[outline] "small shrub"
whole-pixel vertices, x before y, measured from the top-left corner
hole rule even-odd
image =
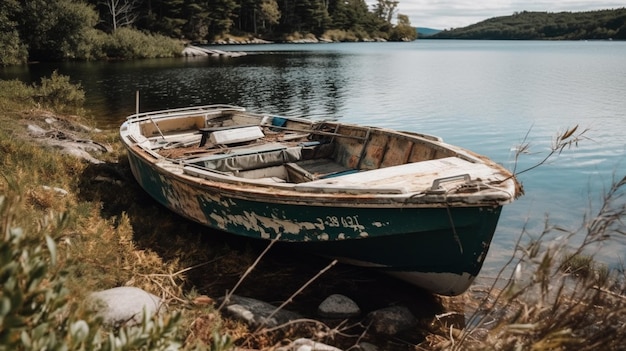
[[[34,104],[33,96],[35,95],[35,87],[29,86],[18,80],[0,80],[0,108],[3,110],[14,110],[22,108],[24,105],[31,106]]]
[[[103,60],[107,59],[105,48],[109,39],[109,35],[101,31],[92,28],[88,28],[83,35],[83,40],[76,46],[75,51],[76,59],[89,61],[94,60]]]
[[[85,94],[80,84],[72,84],[70,81],[68,76],[61,75],[54,71],[50,78],[41,78],[41,86],[35,86],[35,91],[36,101],[45,106],[49,106],[56,109],[63,107],[80,107],[83,103],[85,99]]]
[[[84,102],[85,98],[85,94],[80,84],[75,84],[71,83],[68,76],[61,75],[55,70],[49,78],[43,77],[40,84],[26,85],[18,80],[0,81],[0,106],[4,110],[16,110],[23,109],[25,106],[32,107],[37,104],[54,109],[65,110],[80,108]]]
[[[293,33],[286,35],[285,39],[288,41],[294,41],[303,39],[304,36],[301,33],[297,32],[293,32]]]
[[[581,254],[566,254],[560,267],[561,271],[565,273],[574,275],[576,277],[585,278],[596,277],[601,280],[609,275],[609,268],[604,264],[599,263],[594,260],[593,256]]]
[[[356,42],[363,39],[368,36],[363,36],[363,33],[356,33],[353,31],[348,31],[336,29],[332,29],[334,30],[329,30],[325,32],[322,36],[322,38],[336,42]]]
[[[104,48],[105,53],[109,58],[126,59],[146,58],[173,57],[181,55],[183,47],[181,42],[165,36],[146,34],[136,30],[128,28],[120,28],[113,33],[108,39],[108,41]]]

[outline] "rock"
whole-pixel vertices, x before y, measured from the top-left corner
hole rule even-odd
[[[214,49],[209,49],[201,47],[193,46],[188,46],[183,49],[182,56],[212,56],[235,57],[244,56],[247,54],[244,52],[237,52],[225,51]]]
[[[254,38],[249,41],[252,44],[269,44],[274,43],[271,41],[265,40],[258,38]]]
[[[29,124],[27,128],[29,135],[33,137],[39,143],[45,146],[55,148],[60,150],[60,152],[76,158],[82,159],[93,164],[98,164],[103,163],[89,153],[105,153],[110,151],[108,147],[88,139],[80,139],[68,131],[64,131],[59,129],[54,129],[48,130],[36,125]],[[50,125],[57,124],[58,120],[52,117],[46,117],[45,122]],[[74,127],[70,125],[68,128]]]
[[[286,323],[290,321],[302,318],[302,316],[297,313],[282,309],[275,313],[274,312],[278,307],[265,302],[250,298],[232,295],[226,305],[225,312],[232,317],[242,321],[253,327],[265,326],[272,327]]]
[[[136,325],[142,322],[144,310],[151,318],[154,314],[163,310],[165,306],[160,298],[141,289],[134,287],[119,287],[92,293],[88,296],[87,303],[89,308],[102,318],[104,324],[113,327],[118,327],[122,325]]]
[[[66,196],[70,193],[66,190],[61,188],[56,187],[52,187],[44,185],[42,185],[42,189],[43,189],[47,191],[52,191],[59,195],[64,196]]]
[[[98,175],[92,179],[97,182],[103,182],[112,184],[120,186],[124,184],[123,183],[121,180],[110,177]]]
[[[207,52],[194,47],[185,47],[182,53],[184,57],[185,56],[189,56],[193,57],[198,56],[209,56],[209,53]]]
[[[99,133],[103,132],[102,131],[101,129],[93,127],[90,127],[83,124],[77,124],[77,127],[86,132]]]
[[[274,350],[279,351],[343,351],[335,347],[318,342],[313,341],[309,339],[303,338],[295,340],[288,345],[279,347]]]
[[[90,154],[86,151],[82,149],[75,147],[71,147],[73,146],[69,145],[64,145],[60,147],[60,152],[67,155],[84,160],[92,164],[100,164],[104,162],[97,159]]]
[[[403,306],[391,306],[371,312],[369,313],[367,318],[371,324],[371,327],[374,332],[387,335],[395,335],[416,325],[417,321],[416,319],[409,309]]]
[[[36,125],[31,125],[30,123],[27,127],[28,133],[33,136],[40,137],[46,136],[45,135],[47,131],[44,129]]]
[[[319,43],[319,41],[317,38],[313,37],[306,37],[308,38],[304,38],[298,39],[288,40],[289,43]]]
[[[361,313],[359,306],[352,300],[344,295],[338,294],[333,294],[325,299],[318,307],[318,313],[321,317],[328,318],[335,318],[340,319],[345,318],[349,318],[357,316]]]

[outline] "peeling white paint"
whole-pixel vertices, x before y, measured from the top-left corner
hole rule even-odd
[[[489,245],[490,244],[482,240],[482,246],[484,249],[479,256],[478,255],[477,261],[479,264],[483,264],[482,263],[486,257],[488,251]]]
[[[163,185],[162,191],[169,205],[179,211],[175,212],[186,214],[185,215],[197,221],[206,222],[205,215],[197,197],[193,195],[197,194],[194,188],[184,183],[172,181],[165,177],[161,177],[161,182]],[[204,200],[207,201],[215,201],[214,199]]]
[[[273,233],[277,233],[301,236],[303,231],[317,231],[322,232],[324,227],[322,223],[302,222],[298,223],[288,219],[282,219],[274,217],[269,217],[260,215],[252,211],[245,211],[240,215],[236,215],[226,212],[222,212],[220,216],[216,213],[211,213],[210,218],[222,229],[226,229],[230,226],[243,226],[247,231],[259,233],[260,237],[266,239],[270,239]],[[330,236],[325,234],[318,236],[319,240],[330,240]],[[299,240],[308,239],[300,237]]]
[[[261,222],[263,226],[274,229],[276,233],[294,234],[298,234],[301,232],[301,228],[299,224],[294,222],[290,220],[283,220],[276,218],[272,218],[257,216],[258,220]]]
[[[225,225],[223,217],[216,215],[218,214],[212,213],[210,216],[210,217],[220,229],[225,229]]]
[[[323,241],[328,241],[329,239],[329,235],[325,233],[324,233],[322,234],[321,234],[317,236],[318,240]]]
[[[325,229],[325,224],[323,220],[324,219],[318,218],[317,217],[317,222],[316,226],[319,230],[324,231]]]

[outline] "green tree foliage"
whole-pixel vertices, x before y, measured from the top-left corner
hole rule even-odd
[[[296,11],[301,21],[299,27],[299,31],[304,31],[319,34],[325,30],[330,20],[328,12],[327,2],[322,0],[301,0],[296,2]]]
[[[0,4],[0,46],[3,50],[0,50],[0,66],[12,65],[26,62],[27,58],[27,51],[25,45],[22,44],[17,27],[17,22],[15,18],[18,11],[19,5],[16,0],[3,0]]]
[[[171,20],[169,27],[174,29],[170,31],[161,31],[161,33],[166,34],[170,32],[178,33],[178,37],[194,41],[202,40],[207,37],[209,30],[209,22],[210,10],[202,4],[196,3],[190,3],[185,5],[183,12],[185,15],[186,21],[182,19],[178,20]],[[182,27],[182,33],[174,27],[178,26]]]
[[[231,34],[239,35],[249,33],[271,40],[280,40],[292,34],[296,36],[323,36],[329,32],[336,33],[332,37],[342,40],[359,40],[377,38],[396,40],[410,40],[408,18],[396,27],[389,22],[398,5],[399,1],[381,0],[370,10],[365,0],[54,0],[5,0],[0,2],[0,43],[3,49],[0,53],[0,62],[2,66],[32,61],[121,59],[172,56],[181,53],[181,48],[168,38],[189,41],[208,41]]]
[[[536,12],[529,12],[525,11],[508,16],[492,18],[467,27],[443,31],[430,37],[445,39],[451,38],[460,39],[505,39],[528,40],[576,40],[587,39],[591,40],[606,39],[626,39],[626,7],[621,9],[580,12],[564,12],[558,13]]]
[[[417,33],[416,29],[412,27],[408,16],[402,14],[398,14],[397,20],[397,24],[392,30],[390,39],[397,41],[411,41],[417,39]]]
[[[236,19],[236,28],[238,31],[254,33],[255,35],[272,33],[273,27],[279,24],[282,14],[278,4],[277,0],[240,0],[240,4],[238,10],[238,15]]]
[[[331,17],[331,22],[327,28],[331,30],[341,30],[355,35],[355,39],[361,39],[379,37],[384,38],[388,38],[388,32],[390,25],[386,22],[377,16],[375,12],[369,11],[368,7],[364,0],[347,0],[345,1],[331,1],[329,5],[329,13]]]
[[[331,5],[330,10],[333,20],[332,29],[355,30],[357,31],[364,30],[377,20],[374,14],[369,12],[366,3],[362,0],[349,0],[345,1],[336,1]]]
[[[281,16],[280,10],[276,1],[274,0],[262,0],[260,7],[260,19],[263,29],[271,28],[271,26],[278,24]]]
[[[49,1],[45,0],[21,0],[21,7],[19,30],[21,39],[27,44],[30,60],[60,60],[77,58],[76,48],[85,40],[85,36],[90,29],[94,27],[98,20],[98,14],[85,2],[66,0]]]
[[[374,7],[374,12],[377,17],[383,20],[388,23],[390,23],[397,8],[399,1],[385,0],[378,0]]]
[[[158,33],[175,38],[179,38],[183,37],[183,27],[189,22],[199,26],[205,25],[203,21],[208,15],[206,12],[206,5],[201,3],[188,4],[183,0],[149,0],[136,10],[141,12],[136,24],[136,28]]]
[[[209,35],[215,37],[229,32],[233,26],[239,4],[234,0],[206,0],[207,6],[210,10],[208,18],[208,25]]]

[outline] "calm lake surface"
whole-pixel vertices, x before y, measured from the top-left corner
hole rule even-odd
[[[492,276],[509,257],[524,225],[534,237],[541,233],[547,216],[552,224],[573,230],[580,228],[585,215],[593,216],[605,191],[614,179],[626,176],[626,42],[450,41],[419,40],[409,43],[282,44],[218,47],[222,50],[246,51],[249,55],[233,58],[187,58],[108,63],[81,63],[45,64],[0,69],[0,78],[34,82],[56,70],[82,85],[86,92],[89,111],[101,128],[117,128],[124,117],[135,112],[135,92],[140,90],[140,111],[205,104],[228,103],[277,114],[334,119],[439,135],[447,142],[465,147],[490,157],[512,169],[522,170],[539,162],[547,155],[556,134],[577,125],[589,139],[538,168],[519,176],[527,194],[504,210],[483,274]],[[601,249],[600,256],[612,264],[626,261],[626,245],[621,237]],[[530,144],[530,153],[522,155],[516,167],[514,150],[525,141]]]

